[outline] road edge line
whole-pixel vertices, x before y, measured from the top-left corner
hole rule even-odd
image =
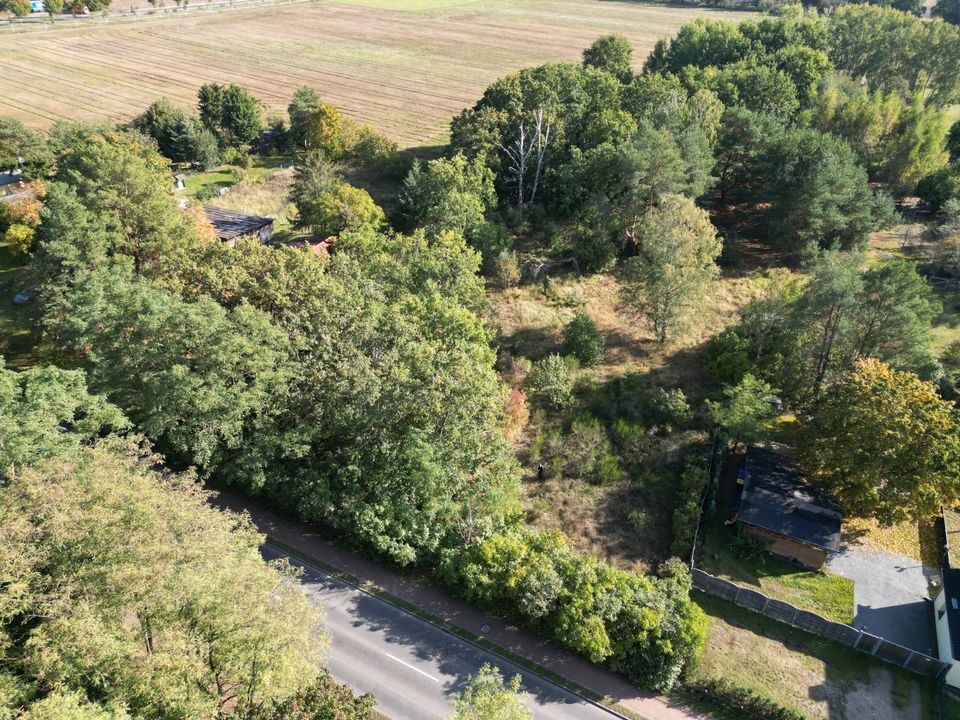
[[[379,599],[481,649],[499,656],[506,661],[551,683],[558,685],[593,705],[623,720],[649,720],[649,718],[606,698],[584,686],[557,673],[484,637],[437,616],[432,613],[389,593],[370,581],[365,581],[267,534],[266,546],[271,547],[329,574],[361,591]]]

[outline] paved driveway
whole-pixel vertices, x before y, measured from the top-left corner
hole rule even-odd
[[[935,648],[930,648],[929,614],[931,610],[927,598],[927,583],[920,562],[906,556],[883,552],[871,552],[844,546],[840,552],[829,560],[826,569],[830,573],[852,579],[854,583],[854,626],[888,640],[931,655],[936,655]]]

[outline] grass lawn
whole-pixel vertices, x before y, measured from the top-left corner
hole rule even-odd
[[[813,720],[863,717],[872,720],[934,720],[935,688],[933,682],[856,651],[777,622],[724,601],[695,591],[694,598],[710,618],[706,648],[697,670],[704,677],[726,677],[740,685],[749,687],[784,706],[794,708]]]
[[[7,367],[22,369],[29,367],[37,361],[34,352],[38,337],[32,323],[31,315],[33,308],[31,301],[16,306],[13,302],[13,297],[28,284],[28,258],[14,253],[4,244],[0,244],[0,354],[4,359]]]
[[[256,155],[251,156],[252,164],[250,168],[240,168],[229,165],[224,165],[202,172],[188,174],[184,182],[185,187],[184,192],[192,197],[196,197],[199,192],[206,188],[213,188],[217,190],[224,188],[231,188],[243,182],[254,183],[264,180],[267,176],[279,170],[292,167],[294,161],[291,156],[283,155],[271,155],[267,156]]]
[[[754,557],[744,558],[737,554],[732,544],[732,536],[726,528],[718,515],[709,528],[697,564],[700,569],[743,586],[758,590],[770,596],[820,614],[836,622],[849,623],[853,621],[854,599],[854,583],[849,579],[816,571],[805,570],[794,564],[780,560],[766,553],[760,553]]]

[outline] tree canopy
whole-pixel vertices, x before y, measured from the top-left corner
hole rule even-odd
[[[960,497],[960,428],[951,402],[941,400],[933,383],[923,381],[911,373],[897,371],[878,360],[866,359],[860,361],[828,388],[804,430],[804,439],[800,446],[800,457],[811,478],[836,494],[848,515],[874,517],[884,524],[932,517],[943,506],[955,504]]]

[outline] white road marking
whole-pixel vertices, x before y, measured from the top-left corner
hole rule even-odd
[[[413,670],[430,679],[435,682],[439,683],[440,680],[404,661],[388,653],[385,653],[386,656]]]

